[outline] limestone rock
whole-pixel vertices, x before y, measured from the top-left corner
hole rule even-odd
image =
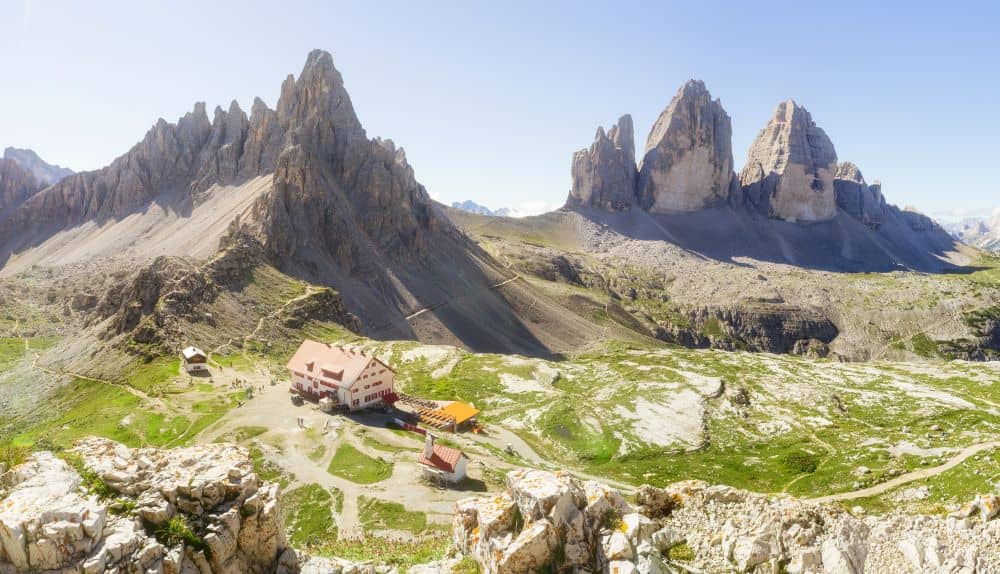
[[[661,114],[649,134],[639,174],[637,195],[642,206],[652,212],[684,212],[698,210],[727,200],[733,178],[732,133],[731,123],[719,100],[713,100],[703,82],[692,80],[682,86],[669,105]]]
[[[108,439],[91,438],[80,441],[72,451],[113,496],[102,500],[87,492],[77,471],[49,452],[34,453],[28,461],[5,474],[0,481],[0,574],[43,571],[136,574],[151,572],[199,572],[217,574],[236,572],[260,574],[278,571],[281,562],[287,572],[298,572],[299,566],[293,553],[289,559],[278,506],[278,486],[258,480],[246,451],[232,445],[206,445],[168,451],[153,449],[131,449]],[[157,537],[157,527],[170,518],[182,520],[204,544],[204,549]],[[109,512],[109,506],[131,500],[135,512]]]
[[[588,205],[611,211],[619,211],[628,209],[634,204],[637,173],[634,150],[634,133],[631,115],[624,115],[605,133],[603,127],[598,128],[595,138],[589,149],[580,150],[574,154],[572,165],[572,187],[569,200],[584,205]]]
[[[508,489],[526,523],[544,518],[555,508],[571,507],[582,508],[586,506],[586,496],[580,484],[567,473],[553,473],[537,470],[517,470],[509,473],[506,480]]]
[[[837,156],[833,145],[823,130],[814,123],[808,110],[789,100],[778,105],[769,123],[760,133],[750,148],[748,158],[740,175],[740,181],[747,200],[764,214],[789,221],[811,222],[827,220],[835,217],[837,206],[834,181],[837,170]]]
[[[855,164],[849,162],[845,162],[838,165],[834,180],[834,186],[838,208],[873,229],[878,229],[885,217],[886,203],[881,191],[881,184],[876,182],[871,185],[866,184],[863,176]]]
[[[558,542],[554,528],[548,520],[543,519],[534,522],[523,529],[505,550],[499,561],[498,571],[507,574],[528,574],[539,572],[546,566],[552,563]]]

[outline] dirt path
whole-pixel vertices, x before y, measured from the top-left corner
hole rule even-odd
[[[152,398],[144,392],[126,383],[119,383],[87,376],[82,374],[70,371],[62,371],[51,369],[38,365],[39,353],[33,353],[31,368],[37,369],[47,374],[59,376],[68,376],[79,379],[97,383],[109,385],[121,388],[127,391],[142,400],[162,406],[162,401]],[[27,340],[24,341],[27,349]]]
[[[873,361],[882,359],[890,349],[894,343],[898,342],[911,341],[916,336],[920,334],[926,334],[927,332],[935,330],[944,325],[953,321],[959,320],[958,315],[950,315],[944,319],[931,325],[926,326],[898,339],[892,339],[881,347],[877,353],[873,354],[870,360]]]
[[[401,503],[408,510],[426,513],[429,522],[450,523],[455,501],[473,494],[467,491],[438,488],[423,482],[415,457],[421,447],[421,437],[399,436],[384,426],[384,415],[372,414],[349,417],[323,413],[310,403],[300,406],[292,405],[285,385],[268,386],[239,409],[232,410],[227,415],[198,435],[197,442],[210,442],[242,427],[265,427],[268,431],[252,439],[266,453],[266,458],[294,476],[286,491],[308,484],[317,484],[326,489],[335,488],[343,493],[343,506],[336,518],[341,539],[364,535],[360,512],[360,497],[366,497]],[[384,480],[373,484],[358,484],[329,473],[327,469],[338,448],[348,443],[367,456],[392,461],[392,474]],[[380,443],[401,449],[398,453],[379,450],[365,443],[364,436],[368,436]],[[309,455],[319,447],[325,448],[321,458]],[[306,428],[299,427],[296,421],[302,418]],[[393,532],[399,537],[409,534]]]
[[[503,286],[508,284],[521,278],[520,275],[515,275],[515,276],[491,286],[490,289],[495,289]]]
[[[836,448],[821,439],[813,433],[810,433],[810,437],[817,443],[821,445],[828,453],[826,457],[818,464],[816,468],[817,470],[829,461],[838,452]],[[814,473],[804,473],[797,476],[790,481],[783,487],[782,492],[787,493],[792,486],[800,480]]]
[[[993,448],[1000,448],[1000,440],[972,445],[965,448],[944,464],[937,466],[918,470],[901,475],[888,481],[868,488],[809,499],[813,502],[825,503],[832,502],[858,499],[882,494],[902,485],[918,480],[935,476],[954,468],[970,457],[983,451]]]
[[[608,477],[591,475],[575,468],[566,468],[553,463],[533,450],[531,446],[515,433],[498,425],[494,424],[489,427],[489,437],[481,435],[466,435],[473,443],[480,442],[488,443],[494,447],[503,450],[509,443],[516,455],[526,461],[525,466],[533,466],[550,470],[564,470],[583,479],[603,482],[627,493],[635,492],[636,486],[615,480]],[[496,456],[491,454],[483,457],[488,464],[504,468],[512,466]]]
[[[311,285],[306,285],[306,289],[305,293],[298,295],[287,300],[280,306],[272,312],[260,317],[254,329],[249,333],[240,337],[233,337],[228,340],[211,351],[212,353],[219,354],[224,349],[232,345],[235,340],[241,340],[244,346],[248,342],[256,337],[256,336],[264,326],[266,321],[274,319],[290,305],[308,297],[315,293],[316,289]]]

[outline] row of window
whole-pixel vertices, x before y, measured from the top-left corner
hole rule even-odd
[[[388,391],[383,390],[376,393],[370,394],[365,396],[364,401],[366,403],[373,401],[377,399],[386,395]]]

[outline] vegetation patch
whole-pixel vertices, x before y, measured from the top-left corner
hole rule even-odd
[[[325,457],[327,450],[326,444],[319,444],[314,448],[309,451],[307,455],[309,459],[313,461],[318,463]]]
[[[183,544],[199,551],[207,551],[208,547],[202,538],[196,534],[183,515],[178,514],[176,515],[154,529],[154,534],[158,541],[165,546],[170,547]]]
[[[311,483],[294,489],[283,494],[282,501],[284,508],[285,524],[291,544],[296,547],[312,548],[335,541],[338,535],[338,530],[334,520],[331,508],[333,501],[332,495],[319,484]]]
[[[220,443],[230,442],[233,443],[240,443],[258,436],[265,433],[269,430],[267,427],[259,426],[241,426],[231,432],[219,437],[213,442]]]
[[[337,540],[318,548],[311,549],[316,555],[333,556],[356,562],[371,561],[396,567],[404,571],[414,565],[440,560],[452,543],[450,535],[437,532],[417,537],[405,539],[388,538],[370,535],[361,537]]]
[[[387,479],[392,474],[393,464],[380,458],[369,457],[349,444],[343,444],[336,451],[328,467],[328,473],[359,484],[373,484]]]
[[[140,364],[133,369],[127,379],[128,385],[151,395],[161,394],[166,391],[167,383],[179,375],[180,362],[179,358],[160,358]]]
[[[287,487],[294,479],[294,475],[287,473],[279,466],[266,458],[263,451],[258,446],[254,446],[249,449],[249,454],[255,472],[261,480],[276,482],[283,488]]]
[[[672,561],[689,561],[694,559],[695,555],[692,548],[684,541],[669,548],[667,554],[668,559]]]
[[[363,444],[367,447],[384,452],[391,453],[411,452],[415,450],[415,447],[401,447],[384,443],[370,436],[365,436],[363,439]]]
[[[360,496],[358,502],[360,519],[365,531],[386,530],[396,530],[409,532],[413,534],[418,534],[427,530],[427,521],[425,513],[417,511],[408,511],[401,503]]]
[[[911,346],[914,353],[925,358],[929,358],[939,356],[939,352],[937,343],[929,338],[925,333],[918,333],[911,338]]]
[[[819,458],[812,454],[802,450],[797,450],[780,455],[778,459],[781,465],[786,469],[791,472],[802,474],[809,474],[815,472],[819,464]]]

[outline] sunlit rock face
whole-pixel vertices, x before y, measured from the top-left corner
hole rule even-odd
[[[808,111],[789,99],[779,104],[770,121],[751,146],[747,161],[740,175],[740,181],[748,202],[766,215],[790,221],[814,222],[828,220],[835,216],[837,208],[834,180],[837,170],[837,158],[834,146],[823,130],[814,123]]]
[[[682,86],[669,105],[661,114],[649,134],[639,175],[637,195],[642,206],[651,212],[662,213],[694,211],[726,201],[733,177],[732,135],[731,122],[718,99],[714,100],[702,81],[692,80]]]

